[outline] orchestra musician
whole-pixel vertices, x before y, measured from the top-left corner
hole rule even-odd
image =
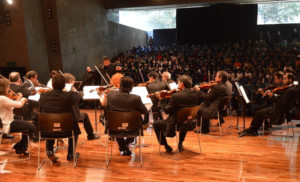
[[[34,86],[39,86],[38,79],[37,81],[38,76],[36,72],[32,70],[26,73],[26,78],[28,78],[24,80],[24,86],[28,87],[30,89],[36,87]]]
[[[202,131],[198,130],[194,131],[196,132],[205,134],[209,133],[210,118],[216,117],[218,109],[218,106],[221,100],[226,96],[228,96],[227,93],[229,93],[226,83],[227,81],[227,72],[225,71],[218,71],[215,77],[215,82],[216,80],[217,84],[212,85],[210,89],[207,94],[206,92],[200,91],[200,98],[204,100],[205,101],[201,104],[202,106],[198,112],[199,118],[202,117],[202,125],[201,127]]]
[[[119,91],[112,91],[107,94],[107,97],[106,102],[104,101],[103,105],[106,105],[107,109],[107,111],[138,111],[142,114],[147,114],[147,109],[144,104],[143,104],[141,99],[140,96],[135,95],[130,93],[134,85],[134,81],[131,77],[127,76],[126,76],[122,78],[121,77],[120,87]],[[132,155],[131,154],[131,152],[128,147],[129,143],[133,142],[133,138],[127,138],[126,140],[123,138],[117,138],[117,140],[121,154],[121,155],[126,156]],[[141,119],[142,121],[142,116]]]
[[[89,67],[86,68],[87,72],[91,75],[90,76],[87,80],[95,79],[94,80],[94,84],[97,85],[107,85],[106,81],[109,82],[109,77],[113,76],[120,68],[117,64],[111,63],[109,57],[104,55],[102,59],[103,65],[98,66],[99,71],[100,71],[103,76],[103,77],[99,74],[97,70],[94,71]]]
[[[40,97],[40,112],[43,113],[60,113],[69,112],[73,113],[73,127],[75,138],[75,148],[78,139],[78,135],[82,133],[81,132],[77,121],[75,117],[72,109],[73,105],[79,102],[82,97],[78,92],[71,91],[67,92],[62,91],[65,87],[65,78],[62,74],[57,74],[52,78],[52,82],[53,90],[46,92],[42,93]],[[54,153],[53,146],[55,141],[53,140],[47,140],[46,147],[48,159],[49,157],[52,162],[57,162],[58,158]],[[74,157],[72,148],[73,144],[72,139],[69,139],[68,144],[68,152],[67,159],[68,161],[72,161],[75,156],[76,159],[79,155],[79,153],[76,153]]]
[[[150,83],[148,84],[147,84],[146,88],[149,94],[154,93],[158,91],[165,90],[169,89],[168,88],[165,83],[158,79],[158,73],[154,71],[150,71],[147,75],[148,78]],[[159,99],[154,95],[152,96],[150,96],[150,98],[152,102],[153,105],[152,106],[153,120],[162,119],[162,116],[160,110],[159,103]],[[143,124],[147,125],[149,122],[149,116],[147,114],[144,121],[146,122]]]
[[[263,122],[264,119],[269,118],[271,124],[282,124],[282,123],[284,119],[284,114],[285,114],[289,113],[290,109],[293,105],[295,101],[295,97],[297,96],[297,92],[294,85],[293,86],[294,76],[290,73],[286,73],[283,77],[283,86],[284,90],[282,90],[282,94],[272,93],[271,91],[267,92],[267,95],[272,99],[274,104],[272,106],[264,108],[255,112],[254,116],[249,128],[245,130],[245,132],[240,135],[240,137],[245,136],[257,136],[258,134],[258,130],[261,126]]]
[[[22,93],[23,97],[28,98],[28,96],[30,96],[35,89],[33,88],[28,88],[26,85],[22,84],[22,79],[21,81],[20,74],[17,72],[12,72],[9,74],[10,88],[16,93]]]
[[[9,83],[8,79],[0,78],[0,117],[2,121],[3,127],[2,131],[3,133],[3,138],[14,138],[13,136],[8,133],[18,132],[22,131],[23,132],[21,140],[13,146],[13,150],[14,148],[17,155],[18,154],[27,155],[28,139],[29,138],[25,135],[27,130],[28,131],[30,136],[36,129],[34,125],[27,121],[14,119],[13,110],[15,108],[22,108],[23,106],[27,101],[27,99],[23,97],[19,100],[15,101],[12,100],[7,97],[9,89]]]
[[[73,113],[75,117],[77,122],[83,122],[84,128],[88,136],[87,137],[88,141],[89,140],[99,139],[101,137],[95,134],[94,135],[94,131],[88,115],[88,114],[84,112],[80,112],[79,108],[78,103],[75,103],[73,106]],[[70,91],[66,89],[69,88],[71,88],[71,91],[78,92],[74,86],[73,86],[76,79],[71,73],[64,73],[64,74],[66,85],[64,89],[66,91]],[[81,91],[80,94],[82,95]]]
[[[174,137],[176,133],[175,128],[176,117],[177,113],[181,108],[191,106],[195,106],[200,104],[200,99],[198,91],[193,90],[192,87],[192,80],[190,76],[185,75],[181,76],[180,75],[178,88],[182,90],[181,92],[175,93],[172,95],[168,103],[164,109],[165,113],[169,114],[168,118],[165,120],[155,120],[153,124],[154,130],[156,134],[159,143],[159,140],[160,132],[162,132],[161,137],[161,141],[160,145],[164,145],[166,150],[166,152],[171,153],[173,149],[169,146],[167,142],[166,137]],[[186,132],[180,132],[179,139],[179,151],[183,151],[183,146],[182,144],[185,138],[186,134]]]
[[[164,81],[165,80],[168,84],[173,83],[175,83],[175,81],[171,79],[171,74],[167,71],[166,71],[162,73],[162,80]]]
[[[55,70],[52,70],[50,73],[50,78],[48,82],[47,81],[47,86],[48,88],[52,88],[52,78],[57,74],[59,74],[59,72]]]

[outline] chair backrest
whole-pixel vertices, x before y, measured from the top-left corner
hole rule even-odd
[[[232,96],[226,96],[224,97],[220,100],[218,107],[220,112],[221,111],[226,110],[226,109],[230,102],[232,98]]]
[[[73,117],[72,113],[40,113],[38,114],[39,126],[39,130],[42,132],[55,132],[72,131],[73,129]]]
[[[126,131],[133,130],[137,130],[142,128],[141,115],[141,113],[136,111],[134,112],[122,112],[108,111],[107,114],[107,119],[108,117],[107,124],[107,129],[111,130]]]
[[[183,108],[178,111],[176,117],[176,122],[178,125],[182,125],[180,124],[191,122],[195,120],[197,115],[197,113],[200,107],[201,107],[199,104],[198,106],[188,107]]]

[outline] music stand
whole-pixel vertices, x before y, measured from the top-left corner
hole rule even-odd
[[[244,88],[244,87],[237,82],[235,82],[235,84],[239,93],[239,98],[243,98],[238,100],[242,100],[243,106],[243,127],[244,129],[243,129],[245,133],[245,113],[246,104],[249,104],[250,102],[250,100],[249,100]],[[241,137],[244,133],[243,133],[238,137]],[[238,123],[238,120],[237,121]]]
[[[78,89],[79,91],[81,84],[82,86],[82,81],[74,81],[74,85],[73,85],[77,91]]]

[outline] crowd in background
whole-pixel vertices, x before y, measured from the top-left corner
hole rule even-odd
[[[256,92],[258,88],[263,88],[271,84],[273,79],[273,74],[277,71],[288,71],[295,73],[294,59],[300,50],[300,46],[294,45],[282,44],[282,42],[270,43],[266,40],[261,39],[256,41],[240,42],[216,44],[189,45],[180,45],[149,47],[134,47],[129,51],[124,52],[111,60],[121,66],[125,75],[131,76],[135,80],[137,84],[148,80],[146,76],[148,72],[153,71],[162,72],[167,71],[171,73],[173,81],[177,79],[178,75],[186,74],[191,76],[195,85],[204,82],[214,80],[217,71],[224,70],[228,72],[228,77],[231,82],[238,82],[244,86],[250,99],[255,101]],[[251,110],[252,106],[249,105],[250,109],[247,113],[251,114]]]

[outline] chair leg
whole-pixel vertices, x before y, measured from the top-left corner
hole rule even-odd
[[[41,136],[41,133],[39,133],[39,144],[38,159],[38,173],[44,164],[46,159],[46,154],[47,150],[45,147],[45,150],[44,155],[45,153],[43,161],[42,161],[40,165],[40,150],[41,144],[40,140]],[[45,139],[45,143],[47,143],[47,139]]]
[[[200,126],[200,136],[202,133],[202,125],[203,127],[202,123],[203,124],[202,120],[203,122],[203,119],[201,115]]]
[[[143,163],[142,154],[142,149],[141,144],[142,146],[141,141],[141,130],[139,130],[139,153],[140,159],[141,167],[143,167]]]
[[[72,131],[72,138],[73,146],[72,144],[73,148],[73,160],[74,168],[76,168],[78,159],[77,160],[75,148],[76,147],[75,144],[76,146],[75,141],[74,131]]]
[[[218,117],[219,125],[219,129],[221,137],[222,137],[222,133],[220,119],[220,114],[218,110]]]
[[[107,167],[110,161],[111,157],[108,156],[108,152],[109,142],[108,140],[110,135],[109,134],[109,130],[107,130],[106,146],[106,167]],[[113,142],[111,141],[110,141],[111,143]]]
[[[176,134],[176,138],[177,152],[177,160],[179,160],[179,146],[178,141],[179,143],[178,138],[177,125],[176,123],[175,130]]]

